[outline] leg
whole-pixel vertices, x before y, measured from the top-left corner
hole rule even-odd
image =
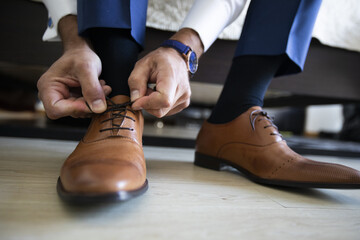
[[[87,132],[76,148],[63,164],[58,182],[58,193],[65,201],[76,202],[92,202],[114,200],[123,201],[144,193],[148,187],[146,177],[146,168],[142,145],[143,117],[141,111],[134,111],[131,106],[127,81],[130,73],[134,65],[143,40],[142,35],[145,25],[147,1],[131,0],[124,1],[116,0],[96,0],[92,1],[78,0],[78,18],[80,34],[89,39],[95,51],[99,56],[102,62],[102,72],[101,76],[113,89],[112,96],[107,102],[107,110],[101,114],[94,114]]]
[[[345,166],[318,162],[307,159],[294,152],[289,148],[269,116],[261,108],[264,94],[273,76],[301,71],[304,62],[311,35],[312,24],[307,15],[318,10],[320,2],[309,0],[295,1],[277,0],[273,1],[261,0],[252,0],[232,67],[218,104],[209,120],[203,124],[197,139],[195,161],[196,165],[220,171],[222,165],[231,165],[240,171],[251,180],[264,184],[310,188],[308,187],[325,188],[360,188],[360,172]],[[279,11],[271,11],[272,7]]]
[[[263,106],[263,99],[266,91],[277,70],[287,57],[285,55],[267,56],[248,55],[246,56],[239,56],[234,58],[232,65],[218,102],[216,104],[208,121],[215,124],[228,122],[234,119],[253,106]]]
[[[130,96],[130,91],[128,85],[128,78],[137,60],[138,54],[140,50],[140,46],[136,42],[131,36],[129,31],[126,29],[100,28],[93,28],[88,30],[88,35],[93,48],[100,58],[102,63],[102,70],[100,78],[105,80],[108,85],[112,87],[112,91],[110,97],[118,95],[123,95]]]
[[[93,46],[95,51],[101,59],[102,65],[102,72],[100,78],[105,80],[108,85],[112,87],[112,92],[110,96],[123,95],[130,95],[127,81],[137,59],[139,51],[141,50],[144,42],[145,27],[147,4],[147,0],[128,0],[124,1],[114,0],[98,0],[92,1],[78,0],[78,11],[79,33],[88,38]]]
[[[256,0],[251,2],[246,18],[241,36],[239,40],[234,59],[220,98],[213,111],[208,121],[214,123],[223,123],[231,121],[251,107],[254,106],[262,106],[265,93],[273,77],[276,76],[295,73],[301,71],[305,61],[305,58],[311,38],[311,33],[321,1],[304,1],[298,0],[290,1],[278,0],[274,1]]]

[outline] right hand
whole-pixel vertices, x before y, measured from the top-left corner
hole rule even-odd
[[[101,62],[98,56],[88,47],[76,48],[65,51],[63,55],[42,75],[37,84],[39,92],[39,97],[43,102],[47,116],[51,119],[57,119],[61,117],[70,116],[77,118],[82,117],[87,117],[92,113],[100,113],[106,111],[106,103],[105,96],[111,92],[110,86],[106,85],[105,81],[97,79],[101,72]]]

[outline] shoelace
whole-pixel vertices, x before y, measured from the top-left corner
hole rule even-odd
[[[250,117],[250,122],[253,130],[255,130],[255,124],[256,120],[260,121],[265,119],[266,120],[271,124],[264,126],[264,128],[272,127],[276,129],[276,132],[273,132],[269,134],[272,135],[277,135],[281,137],[284,137],[278,132],[278,128],[273,122],[274,119],[271,117],[267,115],[269,114],[265,111],[261,110],[255,110],[251,112]],[[259,117],[263,117],[264,118],[259,118]]]
[[[100,132],[108,131],[113,130],[127,130],[134,131],[134,129],[133,128],[121,127],[123,123],[126,118],[131,120],[135,123],[135,119],[126,115],[127,111],[129,111],[133,113],[136,113],[132,110],[127,108],[127,106],[131,106],[133,102],[126,102],[121,104],[117,104],[107,97],[106,98],[108,105],[108,109],[104,112],[101,114],[107,114],[105,113],[111,112],[111,116],[104,120],[100,122],[102,123],[106,123],[104,122],[112,121],[112,127],[108,128],[101,129]],[[122,118],[122,119],[120,124],[115,124],[113,120],[114,120],[118,118]]]

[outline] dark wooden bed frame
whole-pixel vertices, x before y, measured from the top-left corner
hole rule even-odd
[[[360,101],[360,53],[326,46],[313,38],[303,73],[274,79],[269,89],[289,93],[285,95],[267,98],[264,106],[303,106],[311,104],[342,103]],[[20,73],[30,79],[33,77],[35,82],[42,70],[51,65],[61,54],[61,44],[57,42],[42,42],[41,38],[46,27],[47,13],[43,5],[25,0],[4,0],[0,9],[1,20],[0,25],[2,33],[0,39],[0,62],[24,67],[25,71],[33,67],[34,71]],[[236,46],[236,41],[217,40],[207,53],[201,58],[199,70],[192,81],[217,84],[223,84],[230,66],[234,50]],[[165,39],[173,33],[149,28],[147,32],[145,51],[141,55],[145,54],[158,46]]]

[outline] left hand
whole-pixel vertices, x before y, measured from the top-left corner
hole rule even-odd
[[[136,64],[129,78],[128,84],[129,84],[131,95],[131,101],[135,101],[132,105],[133,110],[137,110],[144,109],[149,113],[159,118],[177,113],[189,106],[191,93],[189,81],[189,73],[185,62],[181,55],[174,49],[170,48],[160,47],[139,60]],[[156,92],[152,89],[148,88],[148,83],[156,83]]]

